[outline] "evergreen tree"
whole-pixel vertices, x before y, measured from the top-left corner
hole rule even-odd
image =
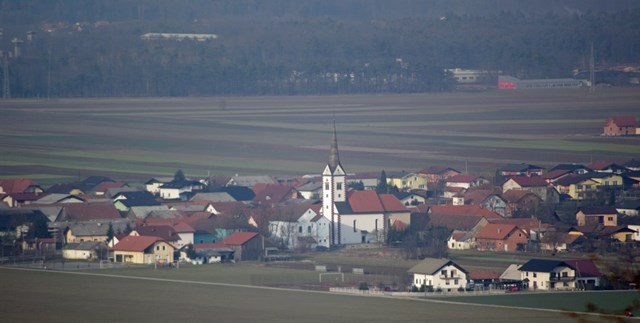
[[[381,173],[380,179],[377,186],[376,187],[376,192],[379,193],[388,193],[389,189],[387,182],[387,178],[386,173],[383,169]]]
[[[109,223],[108,229],[107,232],[107,236],[106,243],[108,243],[112,241],[114,237],[114,231],[112,223]]]
[[[172,179],[176,182],[181,182],[186,180],[186,178],[183,171],[179,169],[180,170],[177,170],[174,176],[174,179]]]

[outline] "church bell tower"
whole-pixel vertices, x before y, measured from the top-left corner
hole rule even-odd
[[[346,173],[340,162],[339,157],[336,129],[335,121],[334,120],[333,138],[330,146],[329,161],[322,174],[323,179],[322,190],[323,203],[322,204],[322,213],[331,223],[330,233],[331,245],[337,245],[341,244],[340,224],[340,216],[336,207],[336,202],[346,202]]]

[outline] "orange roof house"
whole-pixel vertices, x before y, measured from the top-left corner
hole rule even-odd
[[[173,262],[174,247],[169,243],[158,237],[152,236],[126,236],[121,240],[111,249],[113,252],[114,262],[122,263],[143,264],[150,264],[158,262],[165,263],[169,263]]]
[[[615,136],[636,135],[637,121],[636,116],[609,116],[605,122],[603,128],[603,135],[608,136]]]
[[[528,240],[528,234],[517,226],[512,224],[506,224],[490,223],[486,225],[476,233],[476,246],[478,250],[499,251],[511,252],[512,251],[524,251],[526,248]]]

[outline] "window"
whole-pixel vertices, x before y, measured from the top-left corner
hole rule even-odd
[[[158,244],[156,247],[156,251],[159,251],[160,250],[160,246]]]
[[[311,226],[308,226],[307,229],[307,233],[311,233]]]
[[[336,189],[339,190],[343,189],[342,188],[342,183],[337,183],[336,185]]]
[[[533,275],[534,278],[537,278],[537,273],[534,272]]]
[[[446,277],[447,275],[447,270],[441,270],[441,275]]]
[[[608,221],[613,221],[614,220],[613,217],[609,216],[611,217],[608,217]]]
[[[330,184],[331,183],[327,182],[325,184],[325,190],[329,190],[330,188]]]
[[[568,277],[568,272],[562,272],[562,277]]]
[[[301,233],[302,233],[302,226],[299,226],[298,228],[298,232]]]
[[[167,250],[165,248],[167,247],[163,245],[162,248],[163,251]]]
[[[357,232],[356,220],[353,220],[353,232]]]
[[[459,280],[457,279],[454,280],[454,285],[458,285],[459,284]]]
[[[378,219],[375,219],[375,231],[379,230],[378,229]]]

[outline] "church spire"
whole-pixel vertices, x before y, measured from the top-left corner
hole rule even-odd
[[[332,171],[336,169],[336,168],[340,163],[339,156],[337,139],[336,128],[335,119],[334,121],[333,138],[330,149],[329,162],[329,166],[331,167]]]

